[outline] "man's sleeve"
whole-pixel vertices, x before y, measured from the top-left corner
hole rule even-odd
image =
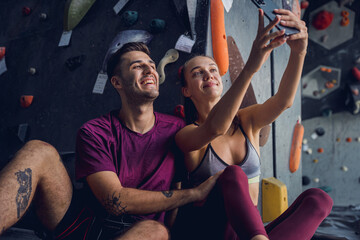
[[[102,171],[111,171],[116,172],[113,161],[110,145],[101,135],[98,135],[87,130],[88,129],[81,128],[78,132],[76,142],[76,167],[75,171],[77,180],[81,180],[94,173]]]

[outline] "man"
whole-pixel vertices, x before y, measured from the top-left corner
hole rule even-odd
[[[153,102],[159,94],[159,84],[155,64],[149,56],[149,51],[143,43],[127,43],[109,59],[107,71],[112,84],[121,97],[122,107],[120,111],[115,111],[86,123],[80,128],[77,139],[77,151],[76,172],[77,180],[84,180],[100,204],[102,212],[107,212],[110,216],[101,216],[102,231],[98,236],[103,239],[170,239],[167,229],[163,224],[166,212],[188,203],[205,199],[215,183],[218,175],[210,178],[197,188],[184,190],[169,190],[175,173],[175,155],[174,134],[185,125],[182,121],[174,117],[153,112]],[[56,150],[48,144],[40,141],[30,141],[17,153],[15,157],[0,173],[0,228],[2,233],[19,220],[32,202],[40,220],[56,239],[81,239],[94,236],[93,231],[98,210],[78,193],[74,194],[71,182]]]

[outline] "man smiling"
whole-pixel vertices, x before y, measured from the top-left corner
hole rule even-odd
[[[77,192],[73,187],[57,152],[51,145],[40,141],[31,141],[24,146],[6,168],[0,174],[0,229],[4,231],[21,218],[32,201],[44,227],[51,232],[55,239],[87,239],[87,237],[99,239],[169,239],[168,229],[164,225],[166,212],[191,202],[204,200],[214,185],[219,175],[212,177],[196,188],[184,190],[172,190],[177,162],[183,163],[182,159],[174,160],[182,156],[175,146],[174,136],[184,125],[182,119],[155,112],[152,104],[159,94],[159,77],[147,46],[141,43],[127,43],[108,60],[107,72],[112,84],[119,94],[122,102],[122,107],[98,118],[89,121],[80,128],[77,136],[76,153],[76,178],[86,183],[86,189],[90,195]],[[27,192],[20,203],[15,201],[24,188]],[[99,227],[102,230],[94,234],[95,225],[96,219],[101,219]],[[26,172],[26,176],[19,180],[15,176],[23,176]],[[169,213],[166,219],[173,219]],[[91,201],[94,195],[95,205]]]

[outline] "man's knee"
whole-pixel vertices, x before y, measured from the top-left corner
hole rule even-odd
[[[30,140],[25,144],[23,148],[19,150],[18,154],[25,154],[27,158],[28,157],[32,157],[33,159],[31,160],[40,160],[38,161],[44,160],[48,161],[50,160],[59,161],[60,159],[59,153],[57,151],[52,145],[43,141],[39,140]]]
[[[168,230],[162,223],[152,220],[146,220],[139,222],[133,227],[136,227],[141,230],[141,231],[146,238],[143,239],[166,240],[170,239],[169,231]]]

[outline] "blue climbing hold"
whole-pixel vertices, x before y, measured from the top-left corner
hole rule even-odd
[[[166,25],[164,20],[160,19],[153,19],[150,23],[150,32],[153,33],[158,33],[164,31],[165,27],[165,25]]]
[[[138,12],[134,11],[127,11],[123,13],[122,18],[123,23],[127,26],[131,26],[135,24],[137,22],[138,18]]]

